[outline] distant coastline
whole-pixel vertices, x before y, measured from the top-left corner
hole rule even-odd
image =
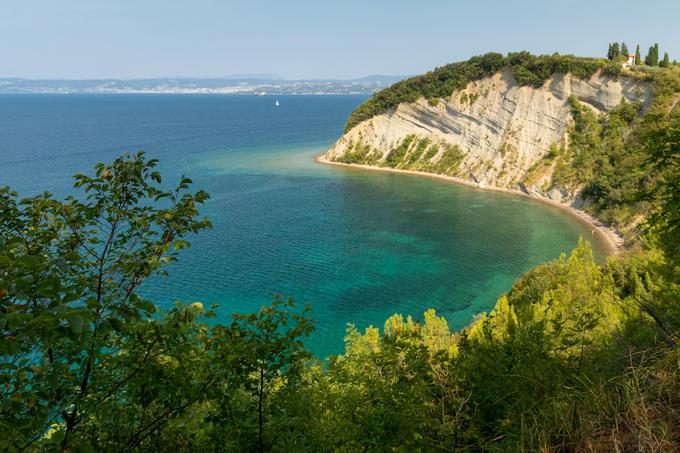
[[[413,170],[406,170],[387,167],[380,167],[362,164],[353,164],[330,161],[322,154],[315,158],[317,163],[356,168],[365,170],[407,174],[441,180],[461,185],[480,190],[502,192],[525,197],[559,208],[563,210],[574,218],[590,227],[593,235],[600,239],[605,246],[605,251],[606,255],[618,254],[622,249],[624,242],[623,237],[614,229],[606,226],[598,219],[585,212],[568,205],[547,198],[534,195],[518,190],[479,185],[461,178]]]
[[[0,78],[0,94],[156,94],[232,94],[255,95],[370,95],[402,79],[402,76],[386,76],[378,75],[355,79],[326,79],[292,80],[269,78],[163,78],[123,80],[119,79],[65,80],[37,80],[17,78]]]

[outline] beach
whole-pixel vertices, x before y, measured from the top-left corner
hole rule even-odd
[[[614,229],[603,224],[600,220],[585,212],[571,206],[548,198],[535,195],[515,189],[511,189],[487,186],[481,186],[473,182],[456,177],[445,175],[429,173],[423,171],[398,169],[387,167],[379,167],[362,164],[353,164],[337,162],[326,159],[325,153],[316,157],[316,162],[323,164],[333,165],[356,168],[365,170],[397,173],[406,174],[436,179],[462,185],[479,190],[501,192],[526,197],[561,209],[573,217],[589,226],[593,235],[598,237],[606,246],[606,255],[618,254],[623,248],[624,240],[622,236]]]

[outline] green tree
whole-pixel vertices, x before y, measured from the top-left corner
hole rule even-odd
[[[652,66],[653,56],[654,51],[653,46],[650,46],[644,60],[645,65]]]
[[[47,193],[23,200],[7,188],[0,189],[0,436],[0,447],[3,451],[44,450],[78,451],[197,450],[269,450],[276,432],[290,432],[292,426],[274,422],[269,437],[266,430],[273,408],[272,394],[299,387],[299,378],[309,356],[299,338],[313,330],[305,310],[295,313],[293,300],[276,297],[271,305],[254,314],[234,314],[227,320],[209,327],[202,320],[217,315],[198,302],[187,305],[179,303],[164,314],[136,291],[149,276],[165,273],[165,266],[176,260],[179,252],[190,245],[185,238],[210,226],[209,220],[198,216],[197,206],[209,199],[204,191],[188,192],[191,181],[183,176],[175,190],[161,190],[162,176],[154,169],[156,162],[140,154],[122,156],[109,165],[97,164],[95,176],[77,175],[75,186],[86,194],[83,202],[71,196],[60,202]]]
[[[645,64],[650,66],[654,66],[658,65],[659,59],[659,49],[658,44],[655,44],[649,48],[647,55],[645,58]]]
[[[676,111],[669,122],[659,117],[658,121],[664,126],[655,128],[649,131],[645,138],[646,149],[652,166],[664,176],[640,194],[642,198],[653,202],[657,208],[649,218],[649,226],[658,236],[665,252],[676,265],[680,265],[680,126],[680,112]]]
[[[248,449],[255,447],[259,452],[270,451],[275,439],[274,435],[267,436],[265,430],[267,421],[273,411],[269,401],[276,388],[284,383],[293,386],[298,385],[302,370],[311,356],[305,349],[300,337],[309,335],[313,328],[312,322],[304,315],[312,309],[306,305],[301,314],[294,313],[295,304],[292,298],[286,299],[282,296],[276,296],[269,307],[264,306],[256,313],[235,316],[235,320],[241,324],[246,347],[245,356],[253,359],[243,387],[253,395],[253,401],[256,424],[255,445],[247,445]]]
[[[422,322],[396,315],[387,319],[382,336],[377,328],[368,327],[362,335],[353,326],[349,328],[345,341],[345,354],[331,359],[326,384],[332,391],[324,397],[326,413],[334,420],[335,427],[332,431],[336,450],[355,451],[421,450],[425,451],[458,449],[469,445],[467,397],[462,393],[460,376],[454,364],[457,351],[457,336],[450,331],[445,321],[431,310],[426,312]]]
[[[639,43],[636,47],[635,56],[635,65],[641,65],[642,63]]]
[[[659,64],[660,67],[666,68],[670,67],[670,61],[668,52],[666,52],[664,53],[664,57],[663,59]]]
[[[618,42],[614,42],[609,45],[608,53],[607,56],[610,61],[614,60],[621,55],[621,49]]]
[[[621,44],[621,48],[620,52],[622,56],[623,56],[627,59],[629,55],[629,50],[627,46],[623,41]]]
[[[48,193],[23,200],[7,188],[0,189],[0,315],[3,399],[0,429],[11,448],[25,448],[40,439],[51,425],[56,432],[50,437],[65,449],[82,441],[79,430],[93,410],[126,379],[105,365],[116,361],[116,353],[133,346],[128,342],[137,336],[140,323],[155,312],[155,306],[138,295],[136,290],[150,276],[163,271],[162,267],[176,259],[178,252],[189,244],[183,238],[210,226],[208,219],[199,219],[196,205],[204,203],[208,196],[203,190],[192,194],[186,191],[192,181],[183,177],[174,191],[160,189],[161,176],[154,168],[156,161],[146,159],[141,153],[117,159],[110,165],[98,164],[95,176],[76,175],[75,187],[87,193],[84,202],[71,197],[59,202]]]

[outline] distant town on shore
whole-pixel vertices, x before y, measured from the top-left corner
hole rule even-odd
[[[127,80],[115,79],[66,80],[51,79],[35,80],[17,78],[0,78],[0,93],[181,93],[249,94],[261,95],[274,94],[276,95],[345,94],[368,95],[387,87],[404,78],[405,76],[372,75],[364,78],[344,80],[334,79],[285,80],[272,77],[235,77],[213,78],[160,78]]]

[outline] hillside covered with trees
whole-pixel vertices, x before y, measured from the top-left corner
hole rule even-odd
[[[575,143],[554,155],[572,154],[563,170],[564,179],[589,174],[591,195],[602,211],[615,218],[621,209],[642,213],[631,249],[597,264],[586,241],[557,261],[541,264],[516,281],[508,293],[500,296],[493,310],[475,319],[469,327],[455,332],[432,309],[423,314],[394,314],[381,328],[347,329],[344,354],[323,361],[307,352],[302,341],[313,330],[313,311],[281,295],[256,313],[218,318],[213,308],[194,301],[163,311],[137,293],[140,285],[151,276],[162,273],[210,222],[198,213],[209,194],[191,190],[189,178],[170,190],[145,154],[127,155],[74,178],[81,196],[58,200],[48,193],[27,199],[7,188],[0,189],[0,448],[4,451],[350,451],[565,450],[676,451],[680,449],[680,114],[673,88],[653,112],[641,117],[633,105],[624,105],[608,118],[593,118],[575,102]],[[523,54],[488,54],[403,82],[368,101],[354,113],[348,125],[416,96],[439,97],[472,79],[511,64],[520,83],[539,84],[557,70],[587,76],[601,67],[613,73],[621,68],[604,61],[561,56],[535,57]]]

